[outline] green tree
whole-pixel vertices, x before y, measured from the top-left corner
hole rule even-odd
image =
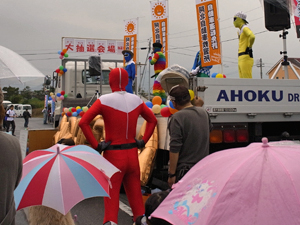
[[[3,87],[3,90],[7,92],[5,95],[5,99],[9,99],[10,101],[10,98],[14,95],[18,95],[19,93],[19,88],[15,88],[10,86],[8,87]]]
[[[32,106],[33,109],[38,108],[44,108],[44,101],[42,100],[40,100],[36,98],[31,98],[33,99],[30,99],[28,103]]]
[[[23,101],[23,96],[19,94],[14,95],[10,96],[9,100],[13,103],[22,103]]]
[[[45,99],[46,91],[45,93],[44,88],[40,89],[42,90],[34,90],[32,94],[32,97],[35,98],[36,98],[43,101]]]
[[[29,86],[27,86],[21,91],[20,92],[23,97],[23,103],[28,103],[28,102],[32,97],[32,92]]]

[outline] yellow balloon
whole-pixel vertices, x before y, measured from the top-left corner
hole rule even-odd
[[[223,74],[218,74],[217,73],[216,78],[223,78]]]
[[[153,104],[152,111],[154,114],[159,114],[161,110],[161,109],[160,105],[156,104],[154,106]]]
[[[83,112],[86,112],[88,109],[88,107],[86,106],[82,108]]]
[[[194,98],[194,91],[193,90],[189,90],[190,98],[191,102]]]
[[[78,106],[77,105],[76,110],[81,109],[81,108],[82,107]]]

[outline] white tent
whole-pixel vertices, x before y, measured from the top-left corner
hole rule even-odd
[[[15,78],[14,80],[18,81],[22,83],[26,82],[32,79],[40,78],[44,78],[45,76],[25,59],[21,56],[13,51],[2,46],[0,46],[0,79],[4,79]]]

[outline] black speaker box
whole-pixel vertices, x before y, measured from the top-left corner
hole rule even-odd
[[[88,75],[93,76],[100,76],[101,74],[101,57],[99,56],[90,56],[89,59],[89,70],[90,74]]]
[[[289,12],[285,9],[281,7],[276,5],[276,6],[265,1],[264,2],[265,22],[265,26],[267,30],[272,31],[279,31],[285,29],[289,29],[290,27],[290,16]]]

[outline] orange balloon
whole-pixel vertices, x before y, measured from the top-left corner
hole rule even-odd
[[[63,49],[62,52],[66,53],[67,51],[67,49]]]
[[[174,108],[169,107],[169,110],[171,114],[173,114],[177,112],[179,111],[176,109],[172,109]]]
[[[156,105],[161,105],[162,101],[161,97],[159,96],[154,96],[152,100],[152,104],[154,105],[158,104]]]
[[[65,114],[65,112],[62,112],[61,116],[64,116]]]

